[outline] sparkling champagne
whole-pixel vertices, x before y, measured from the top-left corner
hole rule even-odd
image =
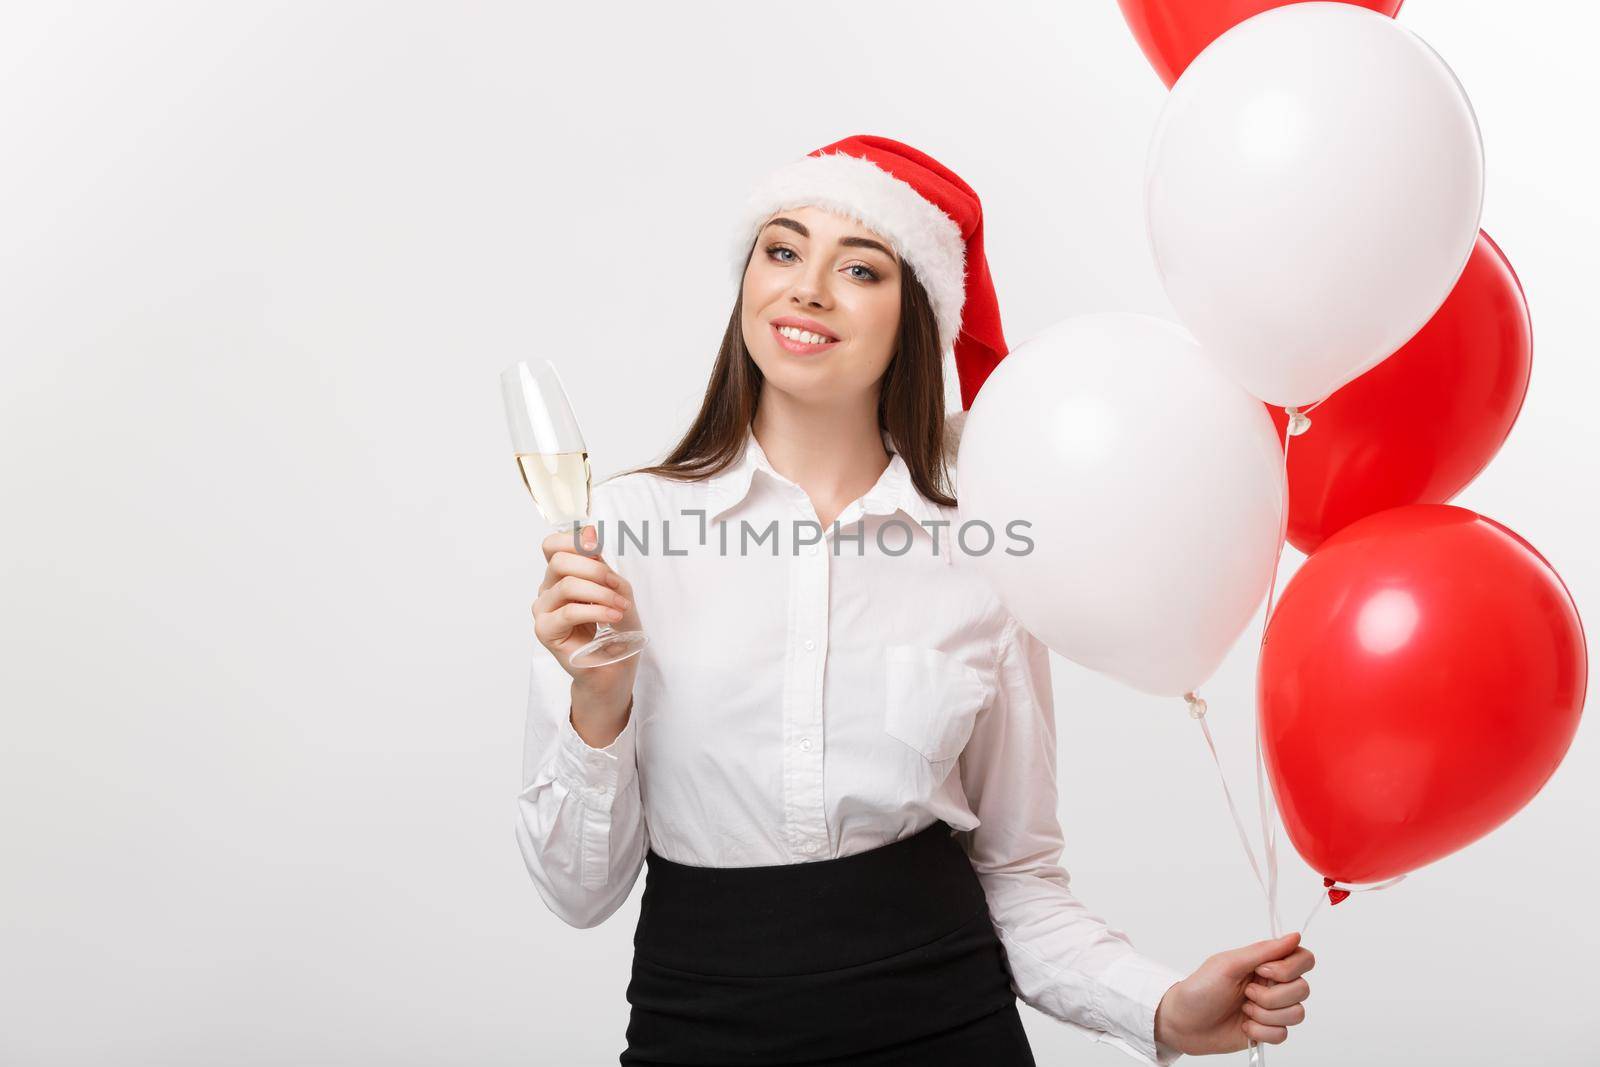
[[[523,482],[546,521],[569,534],[588,518],[592,500],[589,454],[570,401],[553,362],[545,360],[519,362],[503,370],[499,378],[513,450]],[[593,668],[615,663],[639,653],[648,643],[647,635],[639,630],[617,630],[606,621],[594,622],[594,638],[568,655],[567,662],[571,668]]]
[[[591,503],[591,472],[587,450],[556,453],[517,453],[516,457],[523,480],[544,518],[553,526],[571,525],[588,517]]]

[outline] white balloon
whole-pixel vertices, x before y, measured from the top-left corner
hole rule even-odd
[[[1281,446],[1267,408],[1221,373],[1180,326],[1157,318],[1118,313],[1083,316],[1060,323],[1013,349],[987,379],[965,418],[956,467],[959,525],[982,520],[995,531],[997,548],[970,556],[1020,623],[1054,651],[1153,695],[1179,696],[1208,680],[1264,599],[1277,560],[1287,495]],[[1016,519],[1034,547],[1023,555],[1006,525]]]
[[[1303,2],[1268,10],[1230,28],[1200,54],[1172,87],[1157,125],[1147,161],[1146,204],[1149,235],[1158,270],[1180,319],[1230,376],[1255,396],[1274,405],[1299,407],[1321,399],[1402,347],[1440,307],[1466,265],[1478,233],[1484,182],[1481,137],[1470,103],[1452,71],[1424,41],[1387,16],[1347,2]]]

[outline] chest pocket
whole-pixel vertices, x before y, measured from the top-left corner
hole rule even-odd
[[[952,655],[930,648],[912,645],[888,645],[887,649],[883,730],[922,755],[929,763],[947,760],[959,755],[971,734],[978,714],[989,701],[989,688],[981,674]]]

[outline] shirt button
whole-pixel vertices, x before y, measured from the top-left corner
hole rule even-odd
[[[812,744],[809,738],[802,738],[798,746],[805,751],[810,751]]]
[[[811,639],[807,639],[804,643],[804,648],[809,651],[809,650],[813,650],[815,646],[815,642]]]
[[[808,554],[812,556],[818,555],[819,550],[817,545],[811,545],[808,549]]]

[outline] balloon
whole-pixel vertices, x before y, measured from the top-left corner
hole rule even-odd
[[[1306,2],[1269,10],[1228,30],[1191,63],[1168,96],[1150,147],[1146,178],[1147,225],[1156,265],[1177,314],[1213,359],[1248,392],[1275,406],[1302,406],[1321,399],[1400,348],[1439,308],[1468,261],[1476,237],[1483,193],[1482,148],[1475,116],[1453,73],[1425,43],[1387,16],[1346,3]]]
[[[1194,58],[1220,34],[1243,20],[1292,0],[1118,0],[1125,18],[1145,55],[1165,84],[1170,87]],[[1392,18],[1401,6],[1401,0],[1351,0]]]
[[[1288,455],[1289,506],[1288,539],[1307,555],[1341,527],[1380,510],[1415,503],[1445,503],[1467,486],[1497,453],[1521,410],[1531,371],[1531,325],[1523,291],[1510,265],[1487,234],[1480,234],[1470,261],[1451,294],[1427,325],[1396,353],[1337,391],[1312,412],[1312,429],[1295,438]],[[1280,408],[1269,409],[1282,440],[1288,419]]]
[[[1390,509],[1360,520],[1330,537],[1288,582],[1267,626],[1257,681],[1264,758],[1288,836],[1311,868],[1342,883],[1372,882],[1414,870],[1478,839],[1509,819],[1535,795],[1559,765],[1576,732],[1587,685],[1586,641],[1576,607],[1555,570],[1525,539],[1491,519],[1450,504],[1422,504]]]
[[[1152,694],[1175,696],[1196,688],[1212,674],[1265,597],[1276,563],[1285,506],[1283,456],[1264,408],[1215,369],[1188,334],[1174,323],[1141,315],[1113,313],[1070,318],[1017,346],[994,370],[967,413],[957,461],[958,532],[970,522],[987,522],[1002,549],[980,553],[981,526],[966,535],[970,556],[1019,623],[1061,655]],[[1018,553],[1008,524],[1018,520],[1033,549]]]

